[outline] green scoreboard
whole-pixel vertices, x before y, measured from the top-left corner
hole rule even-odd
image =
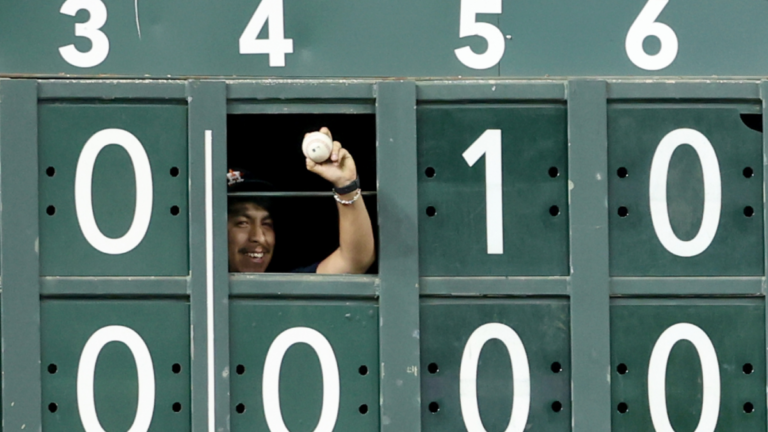
[[[2,431],[381,432],[672,431],[768,431],[767,202],[768,144],[764,131],[768,92],[767,1],[614,0],[517,2],[498,0],[233,0],[221,3],[204,0],[0,0],[0,310]],[[260,193],[284,206],[281,256],[282,268],[334,248],[339,228],[329,185],[303,175],[300,135],[326,125],[355,156],[376,238],[376,263],[367,274],[229,273],[226,171],[236,163],[277,180],[277,191]]]

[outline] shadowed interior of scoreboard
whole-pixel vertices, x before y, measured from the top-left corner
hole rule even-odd
[[[364,200],[371,219],[378,256],[378,230],[376,184],[376,139],[375,114],[231,114],[227,116],[228,166],[247,170],[257,178],[272,183],[275,192],[266,194],[272,198],[275,236],[274,255],[267,272],[286,272],[321,261],[339,246],[339,233],[337,205],[331,192],[332,184],[306,169],[305,158],[302,152],[302,142],[305,134],[326,127],[330,129],[334,139],[350,152],[355,162]],[[378,272],[378,263],[374,262],[367,273],[374,274]]]

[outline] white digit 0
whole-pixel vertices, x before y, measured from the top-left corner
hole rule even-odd
[[[472,333],[465,346],[460,367],[460,402],[464,423],[468,432],[487,432],[483,425],[480,417],[477,396],[477,371],[480,354],[484,345],[491,339],[498,339],[506,346],[511,361],[513,381],[513,397],[511,418],[505,432],[523,432],[527,423],[530,405],[530,374],[527,356],[524,345],[515,331],[506,325],[498,323],[488,323],[479,327]]]
[[[84,23],[79,23],[75,24],[75,35],[88,38],[92,45],[90,50],[86,52],[79,52],[73,44],[58,48],[63,59],[74,66],[82,68],[88,68],[96,66],[100,64],[106,59],[109,52],[109,40],[105,34],[100,30],[105,24],[107,20],[107,8],[101,0],[66,0],[60,9],[60,13],[74,17],[79,10],[86,10],[90,15],[89,20]]]
[[[670,65],[675,59],[678,51],[678,40],[676,34],[668,25],[655,21],[666,6],[669,0],[649,0],[629,29],[625,41],[625,50],[630,60],[637,66],[643,69],[654,71],[663,69]],[[658,53],[651,55],[646,53],[642,43],[648,36],[654,36],[659,39],[661,47]]]
[[[135,361],[138,378],[138,401],[135,419],[128,432],[146,432],[149,428],[152,420],[155,400],[155,379],[152,359],[149,351],[143,339],[132,329],[122,326],[107,326],[98,330],[89,338],[82,351],[78,367],[77,378],[77,396],[78,410],[83,427],[86,432],[104,432],[97,416],[94,395],[94,385],[95,369],[98,357],[104,346],[111,342],[122,342],[130,349]]]
[[[685,128],[680,128],[669,133],[661,140],[653,156],[650,173],[649,190],[650,210],[654,229],[659,240],[669,252],[682,257],[690,257],[695,256],[705,251],[714,239],[718,228],[721,208],[721,182],[719,165],[717,156],[709,140],[702,134],[696,130]],[[670,223],[667,205],[667,178],[670,161],[675,150],[682,144],[690,145],[698,154],[702,169],[704,185],[704,207],[702,221],[699,231],[695,237],[688,241],[680,240],[673,231]]]
[[[150,223],[153,201],[153,188],[151,168],[147,155],[140,141],[131,133],[121,129],[104,129],[93,135],[86,143],[82,150],[78,160],[75,176],[75,205],[78,222],[83,235],[94,248],[106,254],[121,254],[131,251],[143,240]],[[124,236],[115,239],[106,237],[100,230],[96,223],[92,204],[92,178],[95,161],[102,149],[108,145],[118,145],[125,149],[130,157],[134,169],[136,190],[135,209],[132,225]]]
[[[293,39],[284,39],[284,23],[283,0],[262,0],[242,34],[239,40],[239,46],[240,54],[269,54],[269,67],[285,67],[285,54],[293,53]],[[268,40],[258,39],[258,35],[266,24],[269,19]]]
[[[268,351],[264,366],[262,384],[262,396],[264,413],[270,432],[289,432],[284,422],[280,405],[279,387],[280,371],[283,359],[288,349],[295,344],[300,343],[308,344],[316,353],[320,361],[323,383],[323,400],[320,418],[314,432],[332,432],[335,426],[339,408],[340,394],[340,382],[337,361],[333,350],[330,344],[324,336],[316,330],[305,327],[294,327],[283,332],[275,338]]]
[[[701,363],[703,386],[702,408],[700,420],[695,432],[713,432],[716,427],[719,414],[720,400],[720,382],[719,365],[716,352],[711,341],[704,331],[692,324],[686,323],[678,323],[665,330],[659,338],[654,346],[649,364],[648,375],[648,395],[651,418],[656,432],[675,432],[669,420],[666,402],[666,372],[669,356],[674,345],[681,340],[686,340],[692,343],[697,350]]]
[[[491,24],[477,21],[477,14],[502,14],[502,0],[461,0],[460,13],[460,38],[472,36],[479,36],[486,39],[488,46],[486,51],[481,54],[474,53],[468,45],[455,50],[456,57],[467,67],[480,70],[491,68],[497,64],[503,56],[505,49],[505,38],[501,31],[495,26]]]
[[[504,245],[503,238],[502,178],[502,160],[501,143],[502,135],[500,129],[488,129],[462,154],[465,160],[471,168],[484,154],[485,156],[486,203],[487,243],[487,254],[503,254]]]

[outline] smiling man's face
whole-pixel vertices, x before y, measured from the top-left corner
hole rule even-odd
[[[252,202],[241,202],[230,206],[228,217],[228,244],[229,272],[264,272],[271,260],[275,244],[274,224],[271,216],[267,210]]]

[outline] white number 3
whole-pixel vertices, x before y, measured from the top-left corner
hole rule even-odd
[[[100,64],[106,59],[109,52],[109,41],[106,35],[100,30],[107,21],[107,8],[101,0],[66,0],[60,9],[60,13],[71,16],[76,16],[77,12],[84,9],[91,15],[87,22],[75,24],[75,35],[88,38],[92,45],[90,50],[86,52],[82,52],[77,50],[73,43],[59,48],[59,51],[64,60],[74,66],[82,68],[88,68],[96,66]]]
[[[678,40],[676,34],[668,25],[655,21],[667,5],[669,0],[649,0],[629,29],[625,42],[626,53],[631,61],[637,66],[643,69],[654,71],[663,69],[670,65],[675,59],[678,51]],[[644,40],[651,35],[659,39],[661,46],[659,52],[653,55],[647,54],[643,47]]]

